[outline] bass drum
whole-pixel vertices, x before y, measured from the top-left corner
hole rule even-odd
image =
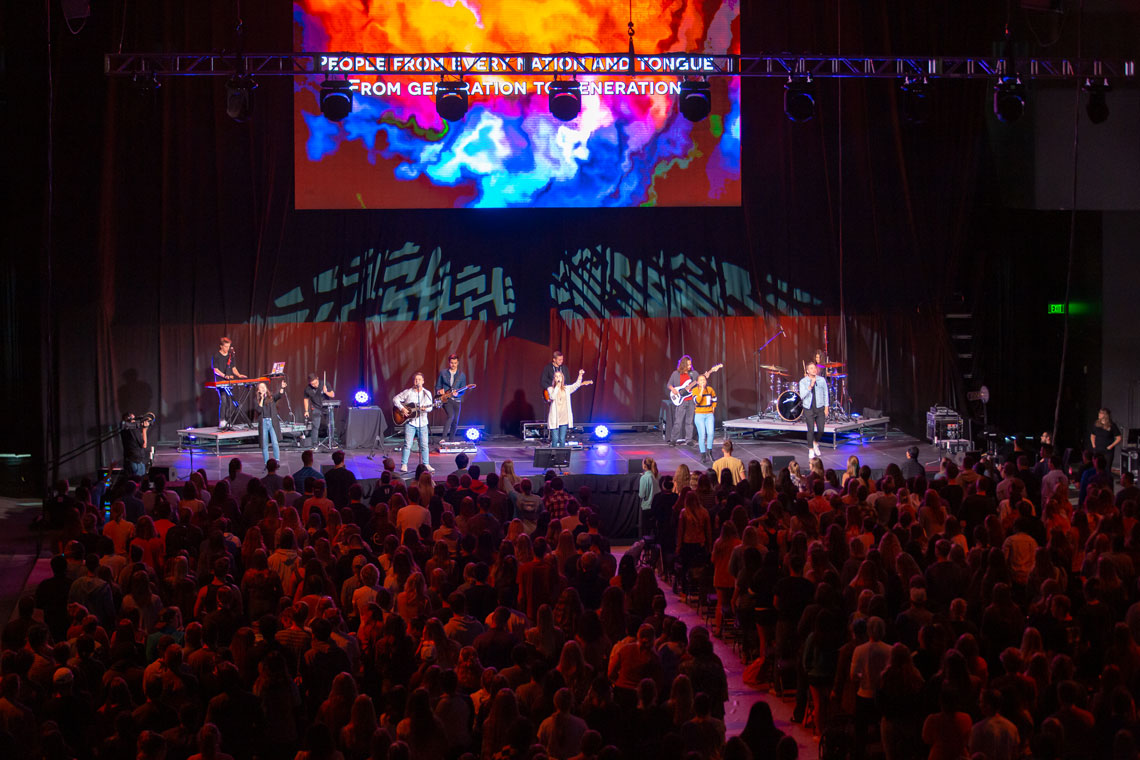
[[[802,416],[803,406],[802,400],[798,392],[791,390],[787,390],[778,397],[777,404],[777,411],[780,418],[788,422],[795,422]]]

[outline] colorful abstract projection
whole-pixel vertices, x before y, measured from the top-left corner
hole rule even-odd
[[[354,88],[353,111],[340,123],[325,119],[319,111],[320,78],[295,78],[295,203],[300,209],[383,208],[611,207],[740,205],[740,78],[712,77],[712,112],[708,118],[693,124],[678,112],[677,76],[582,76],[581,112],[573,121],[561,122],[550,114],[545,86],[549,80],[488,74],[469,78],[470,106],[464,119],[450,123],[437,116],[432,89],[439,76],[350,76]],[[296,51],[380,53],[616,53],[628,50],[629,3],[610,0],[297,0],[294,5]],[[739,53],[740,0],[632,0],[637,55],[684,53],[717,55]]]

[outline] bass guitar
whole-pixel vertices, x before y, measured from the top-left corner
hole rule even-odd
[[[420,415],[428,413],[441,405],[442,401],[436,401],[430,404],[426,404],[408,403],[403,406],[407,409],[407,413],[401,410],[399,406],[392,406],[393,422],[394,425],[401,425],[412,419],[414,419]]]
[[[691,374],[690,379],[670,391],[670,399],[674,406],[679,406],[692,396],[690,392],[681,393],[688,390],[689,386],[696,382],[696,375]],[[718,363],[702,374],[706,376],[710,375],[724,367],[723,363]]]

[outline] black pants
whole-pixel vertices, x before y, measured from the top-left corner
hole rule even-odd
[[[442,407],[445,413],[446,417],[442,434],[442,440],[447,441],[456,440],[459,418],[461,410],[461,402],[452,399],[443,403]]]
[[[686,402],[679,406],[673,407],[672,416],[668,437],[670,442],[690,440],[694,434],[694,425],[695,405],[690,402]]]
[[[319,442],[319,436],[322,418],[321,412],[310,411],[310,420],[311,428],[310,432],[311,440],[311,447],[315,449]]]
[[[226,387],[216,389],[219,397],[219,408],[218,412],[219,426],[223,423],[228,423],[230,415],[230,406],[236,409],[238,406],[238,402],[234,396],[231,388]]]
[[[822,440],[824,431],[824,427],[826,420],[826,410],[822,407],[816,407],[814,408],[805,408],[803,412],[804,419],[807,426],[807,445],[809,448],[815,445],[816,440]]]

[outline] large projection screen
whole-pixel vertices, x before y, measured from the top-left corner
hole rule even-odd
[[[669,68],[668,53],[712,56],[739,53],[740,0],[633,0],[635,73],[578,75],[582,93],[580,114],[569,122],[551,116],[547,87],[567,62],[564,53],[615,55],[612,65],[628,68],[630,3],[609,0],[300,0],[294,3],[294,51],[329,53],[322,70],[336,71],[339,52],[384,55],[385,72],[346,75],[353,87],[353,111],[339,123],[323,117],[318,103],[322,76],[295,78],[295,204],[299,209],[704,206],[740,205],[740,77],[710,76],[712,108],[709,117],[693,123],[681,115],[677,101],[682,77]],[[465,77],[470,91],[468,113],[459,121],[447,122],[436,113],[434,90],[440,79],[426,53],[527,57],[543,76],[519,76],[488,65],[488,73]]]

